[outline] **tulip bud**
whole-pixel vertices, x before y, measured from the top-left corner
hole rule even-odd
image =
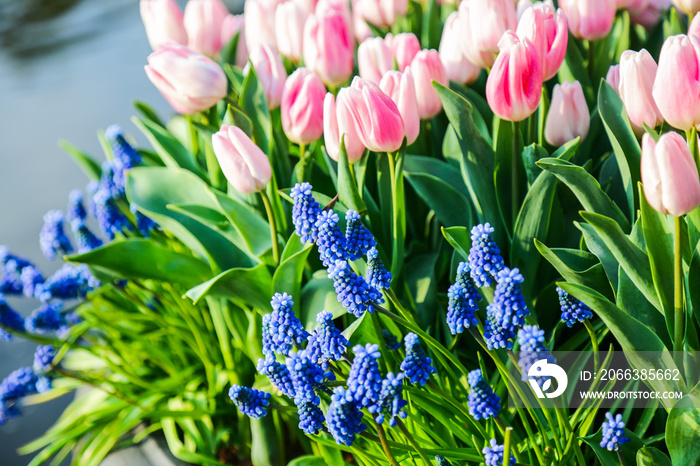
[[[386,72],[393,70],[394,58],[390,49],[382,38],[368,38],[360,44],[357,54],[359,73],[362,78],[373,83],[378,84]]]
[[[660,21],[664,11],[668,10],[671,5],[671,0],[631,0],[627,8],[630,16],[630,21],[634,24],[639,24],[648,29],[652,29]]]
[[[691,16],[700,11],[700,0],[671,0],[674,6],[687,15]]]
[[[319,77],[305,68],[298,68],[287,80],[284,87],[281,104],[281,117],[283,129],[289,140],[298,144],[307,144],[321,137],[323,133],[323,114],[324,98],[326,94],[326,89]]]
[[[281,4],[277,7],[275,15],[276,35],[276,41],[280,54],[286,57],[294,62],[298,62],[302,56],[302,50],[304,26],[308,15],[302,6],[293,1],[288,1]]]
[[[694,16],[689,25],[687,34],[689,38],[693,39],[694,38],[700,40],[700,15]]]
[[[262,44],[267,44],[277,48],[276,39],[275,14],[279,0],[247,0],[244,2],[245,36],[246,44],[250,52]]]
[[[354,33],[355,40],[360,43],[366,39],[373,36],[373,32],[367,23],[362,16],[360,12],[357,8],[353,6],[352,14],[352,29]],[[353,5],[357,2],[357,0],[353,0]]]
[[[524,12],[517,29],[518,36],[522,38],[528,38],[535,46],[539,54],[542,63],[545,82],[555,76],[565,57],[568,40],[568,32],[566,19],[561,9],[555,11],[553,7],[546,3],[538,2]]]
[[[580,82],[576,81],[572,83],[566,82],[555,85],[550,106],[545,125],[545,139],[554,146],[560,146],[578,137],[585,138],[589,130],[590,120],[589,111]]]
[[[639,52],[628,50],[622,53],[620,60],[619,93],[633,127],[639,135],[643,130],[643,123],[653,128],[664,122],[652,94],[653,86],[657,71],[657,64],[647,50],[643,49]]]
[[[271,166],[268,158],[262,151],[239,127],[223,125],[220,130],[212,136],[212,143],[214,151],[222,171],[230,184],[241,193],[253,193],[258,192],[265,188],[271,179]]]
[[[421,50],[416,56],[409,67],[404,71],[411,75],[414,81],[418,106],[418,112],[420,119],[425,120],[432,118],[442,110],[442,102],[438,94],[433,85],[432,80],[448,87],[449,83],[445,69],[440,59],[439,52],[432,50]]]
[[[410,73],[403,73],[392,70],[385,74],[380,83],[380,89],[393,100],[397,107],[404,123],[404,128],[408,144],[412,144],[417,139],[420,129],[420,121],[418,115],[418,104],[416,96],[414,80]]]
[[[278,53],[270,45],[264,44],[259,46],[250,53],[249,59],[253,66],[265,93],[269,109],[273,109],[279,107],[285,82],[287,77],[285,68]],[[244,75],[248,74],[250,63],[244,69]]]
[[[645,197],[650,205],[660,213],[672,215],[678,217],[690,212],[700,205],[700,183],[697,167],[684,138],[680,134],[673,132],[662,134],[657,143],[650,135],[645,133],[642,140],[641,175]]]
[[[459,43],[459,39],[463,31],[461,30],[459,18],[459,11],[454,11],[448,17],[445,23],[439,48],[439,54],[449,80],[464,84],[469,84],[476,80],[481,72],[481,68],[474,64],[465,56]]]
[[[607,83],[619,94],[620,70],[620,64],[610,66],[605,78]]]
[[[596,40],[604,37],[610,33],[614,20],[617,6],[615,0],[560,0],[559,5],[564,12],[571,32],[577,38],[589,40]]]
[[[353,14],[350,10],[348,0],[319,0],[317,4],[314,12],[318,17],[328,13],[337,13],[342,16],[347,28],[347,30],[351,32],[351,37],[353,34],[354,24]]]
[[[329,156],[334,160],[338,161],[340,137],[343,136],[349,163],[355,163],[361,159],[365,151],[365,147],[359,139],[358,133],[353,116],[347,113],[351,110],[343,106],[337,109],[334,95],[328,92],[324,100],[324,143]],[[343,118],[338,118],[338,113],[344,113]]]
[[[312,14],[315,12],[317,5],[317,0],[291,0],[295,3],[302,8],[302,9],[307,15],[307,16]]]
[[[413,59],[421,49],[420,43],[417,37],[412,33],[402,33],[395,35],[388,33],[385,40],[392,52],[398,66],[399,71],[404,71],[411,63]]]
[[[218,53],[222,46],[222,28],[224,20],[229,13],[225,5],[219,0],[189,0],[185,7],[184,18],[184,24],[187,31],[189,48],[210,57],[215,57]]]
[[[389,28],[394,25],[397,17],[405,15],[408,7],[408,0],[358,0],[355,8],[359,10],[365,20],[378,27]]]
[[[464,53],[469,59],[473,63],[484,68],[489,68],[494,63],[495,55],[499,49],[499,40],[508,29],[514,31],[517,26],[517,21],[515,9],[515,3],[511,0],[481,0],[479,1],[464,1],[460,3],[459,9],[463,32],[463,37],[461,43]]]
[[[657,72],[652,93],[657,106],[661,114],[670,125],[681,130],[687,130],[700,123],[700,88],[698,52],[691,39],[684,35],[676,35],[666,39],[661,50]]]
[[[182,114],[191,114],[208,109],[226,96],[227,92],[227,80],[225,74],[219,65],[210,59],[184,46],[173,43],[167,43],[160,46],[158,50],[149,55],[145,71],[151,81],[175,110]]]
[[[319,76],[327,86],[336,87],[346,81],[352,74],[354,63],[354,41],[344,16],[336,11],[329,11],[324,13],[311,15],[307,20],[304,31],[303,54],[305,65]]]
[[[528,117],[535,111],[539,104],[541,96],[543,81],[542,67],[537,50],[529,39],[519,39],[515,33],[508,30],[499,43],[500,52],[488,77],[486,87],[486,97],[491,108],[500,118],[511,121],[520,121]]]
[[[170,41],[185,45],[187,42],[187,34],[183,22],[183,13],[175,0],[141,0],[140,5],[140,14],[145,27],[149,43],[152,49],[156,50],[160,45]]]
[[[248,60],[248,51],[245,40],[245,19],[243,15],[237,15],[229,14],[224,20],[222,27],[222,44],[228,44],[238,33],[238,37],[236,53],[236,66],[243,68],[246,64]]]

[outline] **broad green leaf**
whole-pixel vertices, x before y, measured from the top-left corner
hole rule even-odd
[[[405,279],[414,301],[419,325],[424,328],[428,328],[434,324],[435,320],[435,310],[438,306],[437,301],[437,280],[435,276],[435,268],[438,257],[438,253],[430,253],[428,254],[415,254],[407,261],[405,273]]]
[[[635,194],[635,184],[641,181],[641,149],[625,111],[624,106],[618,94],[605,80],[601,80],[598,96],[598,110],[614,151],[627,197],[629,219],[633,219],[639,204]]]
[[[700,431],[700,386],[696,386],[693,390],[674,405],[669,414],[666,426],[666,442],[674,466],[697,466],[700,462],[700,442],[698,442],[698,434]]]
[[[452,164],[432,157],[413,155],[405,155],[404,170],[405,174],[423,174],[430,175],[439,179],[460,193],[465,199],[470,197],[469,191],[463,180],[460,170]]]
[[[569,187],[586,211],[597,213],[611,218],[619,224],[623,231],[630,232],[630,225],[623,213],[619,208],[605,193],[601,188],[597,180],[584,169],[584,168],[563,160],[550,158],[545,158],[536,163],[541,168],[553,174]]]
[[[222,64],[223,63],[231,65],[235,65],[237,56],[238,46],[239,41],[244,40],[241,36],[242,29],[238,29],[240,30],[222,47],[220,54]]]
[[[525,188],[522,165],[521,139],[520,133],[514,134],[514,123],[495,117],[494,128],[494,153],[495,157],[494,180],[499,207],[509,229],[512,230],[517,218],[513,213],[513,187],[518,186],[518,205],[525,194]],[[513,184],[513,162],[517,167],[515,172],[519,174],[517,184]]]
[[[595,100],[594,87],[592,83],[587,70],[584,64],[584,59],[578,44],[580,43],[570,33],[569,38],[569,45],[566,50],[565,60],[559,70],[558,77],[560,83],[578,81],[581,83],[589,108],[593,108]]]
[[[700,286],[688,286],[689,304],[689,309],[691,309],[694,315],[696,322],[700,323]],[[697,250],[693,251],[693,255],[690,263],[688,275],[688,283],[693,284],[700,283],[700,254]]]
[[[336,318],[348,312],[337,299],[337,295],[334,288],[332,280],[328,278],[325,269],[316,273],[312,279],[304,286],[301,292],[301,312],[299,317],[307,331],[316,327],[316,317],[321,311],[325,310],[332,313],[334,318]]]
[[[267,221],[250,207],[239,200],[230,197],[218,191],[212,191],[222,211],[247,245],[250,251],[256,256],[260,256],[272,248],[271,236],[269,232],[270,227]]]
[[[90,179],[97,180],[101,179],[102,170],[100,164],[96,162],[93,158],[80,150],[66,141],[60,140],[58,144],[63,150],[67,152]]]
[[[678,370],[670,353],[658,336],[646,325],[627,314],[596,291],[581,285],[569,283],[561,283],[560,285],[564,290],[589,306],[603,321],[620,344],[631,367],[641,370],[645,369]],[[660,392],[684,392],[686,388],[684,381],[664,380],[655,379],[644,381],[651,389]],[[675,400],[671,399],[661,399],[667,410],[671,409]]]
[[[618,285],[619,265],[611,251],[604,243],[600,236],[592,226],[586,223],[574,222],[574,225],[581,231],[586,248],[598,257],[611,285],[613,289],[617,289]]]
[[[338,157],[338,187],[339,199],[350,208],[355,210],[363,214],[367,209],[362,199],[354,173],[353,166],[349,163],[343,135],[341,139]]]
[[[147,104],[138,100],[133,102],[134,107],[146,118],[151,121],[163,127],[167,126],[162,122],[162,121],[155,111]]]
[[[272,285],[274,293],[287,293],[291,295],[295,302],[294,309],[295,313],[299,316],[302,278],[306,261],[313,248],[313,244],[302,245],[297,235],[293,233],[282,254],[282,259],[280,265],[274,272]]]
[[[528,183],[530,187],[536,180],[541,170],[537,165],[538,161],[547,157],[549,154],[545,148],[537,144],[533,143],[523,149],[522,155],[523,163]]]
[[[166,129],[159,125],[151,121],[133,117],[132,122],[142,131],[158,154],[165,165],[170,168],[183,168],[202,177],[202,173],[193,154],[176,138]]]
[[[601,466],[620,466],[620,461],[617,452],[610,451],[600,446],[602,438],[602,429],[594,434],[580,439],[592,448],[597,458],[600,462]],[[630,442],[624,444],[620,446],[620,454],[622,457],[625,465],[633,466],[636,462],[636,455],[638,450],[643,446],[643,442],[630,429],[625,428],[625,436],[630,437]]]
[[[67,260],[71,262],[82,263],[101,269],[105,269],[119,277],[130,279],[150,279],[178,283],[187,286],[192,286],[211,277],[210,267],[204,262],[192,255],[176,252],[169,248],[163,247],[148,239],[134,238],[115,241],[86,253],[69,256]]]
[[[437,217],[446,227],[459,226],[465,225],[470,226],[473,222],[471,214],[471,206],[468,200],[461,193],[441,179],[431,175],[419,173],[406,173],[406,178],[412,187],[431,210],[435,211]]]
[[[467,260],[471,243],[470,230],[464,227],[456,227],[444,228],[443,226],[442,231],[443,235],[454,249],[462,256],[463,260]]]
[[[313,456],[308,455],[302,456],[296,458],[288,463],[287,466],[327,466],[328,464],[325,459],[321,456]]]
[[[636,461],[636,466],[673,466],[668,456],[656,447],[644,446],[637,452]]]
[[[253,130],[255,142],[269,156],[272,152],[272,123],[264,91],[252,64],[250,64],[249,70],[243,81],[238,103],[253,123]]]
[[[196,303],[209,296],[222,297],[243,302],[249,306],[266,309],[272,296],[272,277],[264,264],[260,264],[252,268],[238,268],[230,269],[209,280],[194,287],[187,291],[186,295]]]
[[[661,306],[653,282],[648,258],[644,251],[635,245],[614,220],[601,215],[588,212],[581,212],[581,216],[592,226],[620,265],[652,305],[661,311]]]
[[[224,117],[224,124],[233,125],[238,127],[246,133],[249,137],[253,138],[253,122],[241,109],[234,105],[228,104],[226,113]]]
[[[663,314],[662,314],[645,298],[643,294],[634,284],[624,269],[619,268],[619,281],[616,293],[616,305],[638,321],[643,322],[651,329],[655,332],[668,348],[672,347],[671,339],[670,335],[672,331],[668,326]]]
[[[250,418],[250,429],[252,438],[251,451],[251,462],[256,466],[282,466],[283,441],[282,434],[275,423],[272,415],[268,415],[259,419]]]

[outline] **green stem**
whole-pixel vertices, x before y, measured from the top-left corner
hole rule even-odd
[[[388,460],[392,466],[400,466],[394,457],[388,444],[385,432],[382,426],[375,422],[375,424],[380,441],[383,448],[386,456]]]
[[[301,143],[299,150],[299,163],[300,168],[298,174],[297,172],[298,181],[301,182],[307,181],[307,166],[309,165],[309,161],[307,160],[306,151],[306,145]]]
[[[674,217],[675,228],[674,243],[674,350],[676,353],[676,358],[681,358],[680,353],[683,349],[683,345],[685,313],[683,306],[684,299],[683,294],[683,265],[681,236],[682,226],[682,217]]]
[[[235,370],[235,365],[231,347],[230,334],[223,315],[224,309],[220,302],[214,298],[207,298],[207,302],[212,319],[214,327],[216,333],[226,369],[231,370]]]
[[[269,198],[264,190],[261,190],[260,192],[265,208],[269,222],[270,226],[271,239],[272,245],[273,257],[276,265],[279,264],[280,259],[280,255],[279,246],[277,239],[277,229],[276,220],[273,212],[271,203]]]
[[[423,460],[426,465],[432,465],[431,461],[427,458],[426,454],[422,449],[410,432],[409,432],[404,423],[400,418],[396,418],[397,425],[404,435],[408,441]]]
[[[198,135],[194,123],[192,115],[184,115],[188,123],[190,135],[191,144],[191,148],[192,152],[196,158],[199,151],[199,146]]]
[[[588,42],[588,69],[589,75],[592,81],[595,82],[594,76],[595,70],[594,65],[595,67],[595,52],[594,41],[590,40]]]
[[[513,427],[506,427],[505,431],[504,448],[503,462],[503,466],[510,466],[511,447]]]
[[[404,247],[405,225],[405,214],[403,202],[403,182],[402,163],[397,167],[397,159],[399,156],[399,151],[394,154],[387,154],[389,165],[391,184],[392,206],[392,227],[393,245],[391,271],[395,281],[397,279],[401,271]]]
[[[381,354],[388,356],[389,354],[386,348],[386,344],[383,337],[381,330],[381,326],[378,313],[375,312],[371,314],[372,321],[377,340],[380,350]],[[391,359],[387,357],[381,358],[387,371],[392,371],[391,363]]]
[[[511,190],[512,202],[511,208],[512,216],[512,227],[514,232],[518,214],[520,210],[519,191],[520,188],[519,183],[519,160],[521,156],[519,140],[519,122],[513,120],[512,143]]]
[[[597,373],[600,367],[599,364],[599,346],[597,336],[595,331],[592,325],[589,320],[585,320],[584,325],[590,337],[594,354],[594,372]]]

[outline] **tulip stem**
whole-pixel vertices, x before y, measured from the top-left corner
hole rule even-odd
[[[683,266],[681,237],[682,217],[674,217],[675,228],[674,243],[674,346],[674,350],[678,359],[683,347],[684,327],[685,313],[683,307],[684,298],[683,295]]]
[[[184,115],[188,123],[190,133],[191,145],[191,149],[193,154],[196,159],[199,151],[199,146],[198,135],[191,115]]]
[[[510,464],[511,448],[513,428],[509,426],[510,427],[506,427],[505,431],[503,463],[504,466],[509,466]]]
[[[518,214],[520,210],[519,201],[519,159],[521,155],[519,142],[520,130],[518,121],[512,121],[512,144],[511,189],[512,190],[511,197],[512,227],[514,232]]]
[[[594,83],[595,81],[594,76],[595,70],[594,65],[595,67],[595,52],[594,41],[590,40],[588,42],[588,67],[589,75]]]
[[[299,169],[297,173],[297,177],[299,182],[307,181],[307,166],[310,165],[310,160],[306,156],[306,144],[301,144],[299,148]]]
[[[269,198],[264,190],[260,191],[260,192],[267,215],[269,220],[271,236],[273,257],[275,262],[275,264],[279,264],[280,257],[279,246],[277,239],[277,229],[276,220],[273,212],[271,203]]]

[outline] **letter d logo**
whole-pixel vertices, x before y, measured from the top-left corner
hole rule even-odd
[[[567,387],[568,383],[568,378],[565,371],[561,367],[553,363],[548,363],[547,359],[542,359],[535,362],[530,368],[528,372],[528,381],[538,398],[555,398],[563,394]],[[551,377],[557,381],[557,387],[555,391],[550,393],[547,392],[551,386]],[[541,377],[549,377],[542,384],[541,389],[537,379]]]

